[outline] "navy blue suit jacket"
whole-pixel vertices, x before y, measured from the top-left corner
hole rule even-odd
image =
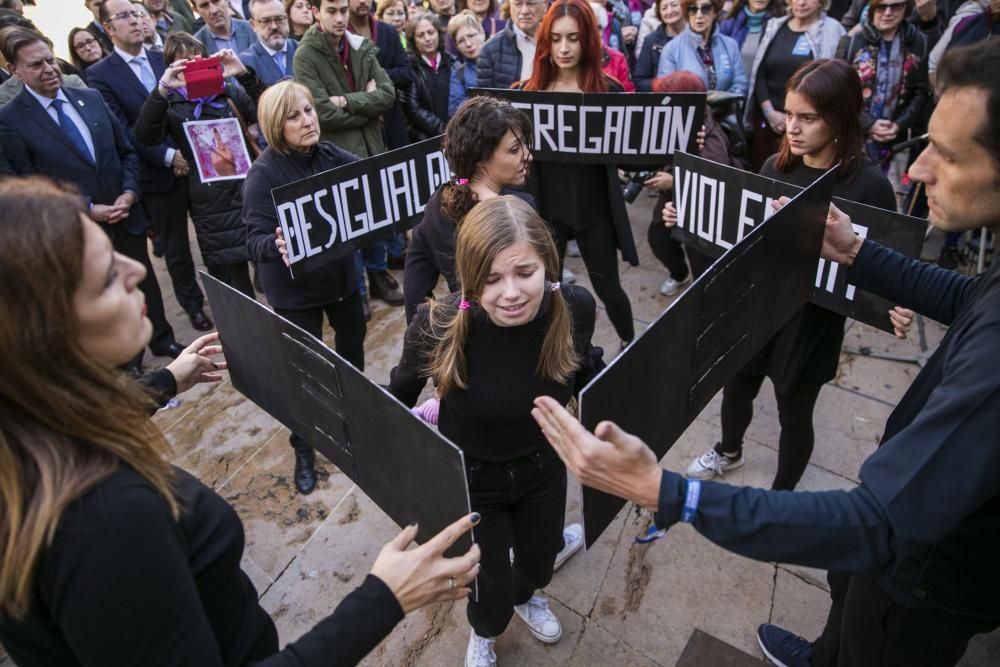
[[[128,63],[114,51],[100,61],[89,67],[87,71],[87,81],[89,86],[100,92],[108,106],[125,129],[132,143],[138,152],[142,166],[140,181],[142,192],[165,192],[173,186],[174,176],[172,169],[164,166],[164,159],[168,148],[177,148],[170,138],[158,146],[145,146],[135,141],[132,131],[148,94]],[[162,53],[146,50],[149,62],[157,81],[164,75],[165,67]]]
[[[282,79],[294,77],[293,60],[298,43],[295,39],[288,38],[285,58],[286,74],[282,75],[280,70],[275,63],[272,57],[258,40],[250,48],[239,54],[240,60],[247,66],[253,69],[260,80],[270,87]]]
[[[57,180],[72,182],[91,203],[110,205],[127,190],[140,195],[139,175],[140,169],[138,156],[120,124],[97,91],[64,87],[62,92],[87,124],[96,156],[96,164],[80,152],[50,115],[26,89],[0,109],[0,140],[5,158],[16,175],[44,175]],[[122,224],[133,235],[145,235],[147,223],[141,206],[137,203]]]

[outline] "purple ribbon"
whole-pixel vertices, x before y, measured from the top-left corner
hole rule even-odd
[[[187,101],[195,102],[196,106],[193,112],[193,116],[196,120],[200,118],[205,105],[217,109],[223,108],[227,105],[223,102],[212,102],[220,97],[219,95],[207,96],[191,100],[188,96],[186,87],[180,87],[176,89]]]

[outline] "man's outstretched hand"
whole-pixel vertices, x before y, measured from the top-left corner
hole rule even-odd
[[[532,415],[541,428],[546,438],[572,473],[585,485],[628,500],[650,509],[657,509],[662,472],[654,454],[639,438],[627,433],[610,421],[600,422],[593,435],[560,404],[550,397],[537,397]]]

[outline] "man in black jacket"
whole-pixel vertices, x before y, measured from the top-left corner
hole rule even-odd
[[[515,82],[527,79],[532,73],[535,48],[535,38],[546,9],[545,0],[510,0],[512,21],[506,28],[489,39],[483,47],[477,62],[477,87],[507,89]]]
[[[813,644],[773,625],[761,625],[757,638],[766,655],[777,665],[954,665],[961,657],[971,636],[1000,627],[1000,582],[995,571],[1000,559],[1000,372],[1000,261],[975,279],[911,259],[856,236],[847,216],[831,207],[822,256],[849,265],[849,282],[950,325],[949,331],[890,416],[879,449],[861,465],[860,485],[848,492],[778,492],[686,479],[659,467],[651,450],[607,421],[590,434],[549,398],[537,399],[534,413],[547,437],[583,484],[619,495],[656,510],[660,529],[682,520],[722,547],[751,558],[828,568],[833,602],[823,635]],[[929,145],[908,171],[927,188],[931,223],[948,232],[1000,226],[1000,41],[949,52],[938,69],[941,98],[929,125]]]

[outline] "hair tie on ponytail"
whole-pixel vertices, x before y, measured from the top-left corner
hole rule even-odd
[[[556,292],[554,291],[559,291],[561,285],[560,282],[556,281],[551,283],[550,282],[550,287],[551,291]]]
[[[454,181],[456,185],[461,186],[468,185],[469,181],[468,179],[464,178],[458,178]]]
[[[462,299],[459,303],[458,307],[460,311],[461,310],[468,310],[471,308],[471,304],[468,300]]]

